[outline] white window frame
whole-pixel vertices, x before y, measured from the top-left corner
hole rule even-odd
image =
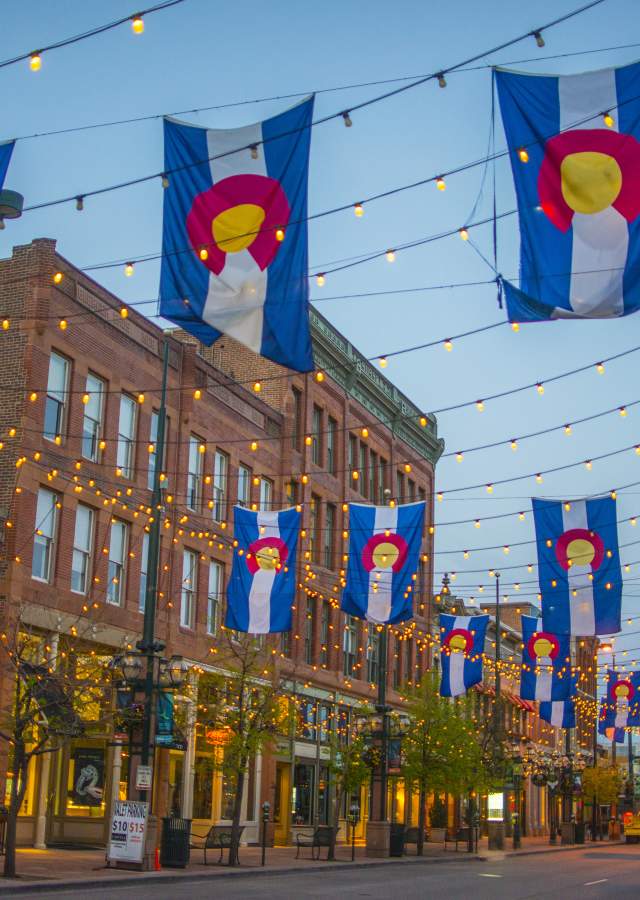
[[[54,441],[65,433],[68,409],[68,399],[70,372],[71,366],[69,359],[56,351],[52,350],[50,354],[43,430],[43,435],[46,440]],[[61,390],[52,385],[55,361],[61,362],[64,367],[63,386]],[[52,403],[56,405],[56,430],[52,432],[47,429],[47,410],[51,408]]]
[[[197,597],[198,563],[199,554],[192,550],[185,548],[183,551],[183,560],[181,590],[180,621],[180,626],[192,630],[194,629]]]
[[[86,596],[89,589],[91,578],[93,551],[95,511],[92,507],[84,504],[77,504],[75,520],[71,570],[71,592]],[[88,527],[79,535],[79,527],[85,514],[88,516]],[[82,580],[80,587],[74,587],[74,576],[76,572]]]
[[[249,508],[251,501],[251,493],[252,473],[251,469],[240,462],[238,469],[238,477],[237,500],[238,505],[245,508]]]
[[[135,443],[137,424],[137,403],[132,397],[125,393],[121,393],[120,401],[117,448],[117,465],[122,471],[123,478],[131,479],[134,471]],[[124,432],[124,409],[128,406],[132,412],[130,433]]]
[[[273,489],[274,485],[273,481],[264,477],[260,477],[260,484],[259,507],[260,511],[269,511],[272,509],[273,501]]]
[[[346,614],[345,619],[345,627],[343,633],[343,673],[345,677],[353,677],[357,663],[357,656],[358,636],[356,620],[352,617]],[[352,657],[352,664],[350,668],[347,664],[347,661]]]
[[[123,607],[126,593],[126,567],[129,539],[129,526],[125,521],[118,519],[112,519],[110,533],[110,539],[108,559],[107,595],[106,602],[110,605]],[[115,555],[114,529],[122,529],[121,555],[118,559]]]
[[[207,607],[207,623],[206,628],[207,634],[212,635],[216,634],[220,624],[220,615],[222,607],[222,598],[224,579],[224,565],[216,560],[209,560]]]
[[[147,481],[147,488],[152,491],[154,487],[155,472],[158,462],[157,441],[158,437],[159,413],[157,410],[152,410],[150,419],[149,434],[149,445],[153,446],[154,450],[148,454]]]
[[[192,433],[189,437],[188,452],[187,493],[186,504],[187,508],[197,512],[201,508],[203,484],[203,468],[204,454],[200,452],[200,445],[204,446],[204,441]]]
[[[139,585],[138,606],[139,612],[144,613],[146,602],[146,594],[148,575],[149,551],[149,542],[150,538],[149,533],[145,531],[143,534],[140,551],[140,578]]]
[[[104,401],[106,394],[106,381],[90,371],[86,377],[85,392],[90,399],[84,406],[82,442],[82,457],[95,462],[99,461],[100,453],[100,441],[102,437],[104,409]],[[85,446],[85,440],[91,443],[88,451]]]
[[[216,450],[214,458],[213,497],[212,516],[215,521],[221,522],[226,520],[227,493],[229,464],[229,459],[228,455],[219,450]]]
[[[51,583],[53,573],[56,547],[58,518],[57,513],[59,499],[57,493],[41,486],[38,491],[36,506],[36,518],[34,532],[34,540],[32,560],[32,579],[45,583]],[[43,556],[45,563],[45,571],[41,574],[34,573],[34,565],[36,557],[36,545],[44,547]]]

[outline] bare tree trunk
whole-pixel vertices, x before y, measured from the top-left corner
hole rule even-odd
[[[418,833],[416,851],[419,856],[423,856],[424,844],[424,838],[426,819],[426,785],[425,780],[421,777],[419,784],[419,803],[418,826]]]
[[[231,836],[228,863],[229,866],[239,866],[240,821],[242,806],[243,789],[245,780],[246,762],[244,758],[237,774],[236,791],[234,801]]]
[[[335,861],[335,851],[338,827],[340,807],[344,793],[344,787],[342,784],[337,791],[335,801],[333,807],[333,813],[330,824],[331,826],[330,843],[329,845],[327,859],[331,861]]]
[[[5,837],[5,854],[4,877],[16,877],[16,858],[17,824],[18,813],[24,798],[27,784],[26,779],[27,775],[28,761],[25,755],[24,745],[22,741],[14,745],[14,768]]]

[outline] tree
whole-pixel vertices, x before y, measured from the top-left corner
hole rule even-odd
[[[410,719],[409,729],[403,739],[403,764],[402,771],[406,784],[417,784],[419,791],[419,812],[417,853],[422,856],[424,841],[426,800],[429,793],[460,793],[468,791],[474,786],[482,767],[482,751],[475,734],[475,730],[470,720],[466,702],[453,701],[440,696],[437,673],[426,673],[420,687],[409,692],[407,709]]]
[[[334,787],[334,793],[330,820],[331,832],[330,845],[328,851],[328,859],[335,860],[335,849],[340,812],[344,797],[348,797],[355,792],[371,778],[371,771],[366,745],[363,737],[355,733],[345,734],[338,721],[336,728],[331,732],[330,741],[329,771]]]
[[[596,804],[610,804],[616,801],[621,790],[623,781],[620,773],[616,768],[595,767],[585,768],[582,777],[582,782],[584,795],[594,798]]]
[[[73,636],[66,639],[63,668],[53,666],[43,637],[25,625],[22,617],[17,617],[3,634],[0,644],[0,679],[3,684],[6,703],[0,706],[0,740],[7,744],[7,758],[11,764],[11,772],[6,833],[4,875],[13,878],[16,873],[16,843],[18,815],[28,787],[30,761],[44,754],[57,752],[69,741],[84,733],[86,725],[77,710],[90,708],[97,702],[102,710],[105,697],[102,668],[98,663],[99,677],[85,669],[80,670],[74,663],[73,646],[76,642],[77,628],[73,627]]]
[[[215,655],[216,666],[221,670],[218,674],[208,674],[200,679],[198,701],[205,728],[218,733],[222,751],[216,755],[215,766],[234,786],[231,836],[228,863],[231,867],[239,864],[240,824],[244,786],[250,762],[257,754],[273,743],[277,735],[288,733],[292,707],[278,690],[278,679],[272,661],[275,651],[271,653],[252,635],[230,631],[225,629]]]

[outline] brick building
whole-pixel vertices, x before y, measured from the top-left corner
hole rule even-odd
[[[304,515],[293,631],[276,638],[282,677],[297,700],[301,718],[297,732],[253,764],[244,799],[245,838],[257,839],[260,802],[268,798],[275,811],[277,841],[289,841],[292,827],[326,819],[328,803],[326,728],[374,693],[380,667],[378,635],[363,622],[345,619],[338,606],[346,553],[347,502],[428,501],[423,560],[414,589],[415,618],[409,627],[392,632],[388,645],[387,673],[390,702],[399,702],[398,686],[416,679],[429,664],[427,644],[419,639],[432,629],[432,540],[434,467],[443,449],[434,417],[423,414],[315,310],[310,317],[318,372],[304,376],[281,369],[224,337],[208,350],[180,331],[163,332],[55,253],[55,241],[42,239],[14,249],[12,258],[0,261],[0,314],[3,345],[0,416],[0,516],[5,525],[0,568],[0,595],[5,622],[17,616],[40,638],[51,667],[66,665],[70,638],[75,666],[108,661],[118,649],[133,645],[141,633],[147,570],[150,487],[156,466],[161,466],[165,496],[156,631],[168,654],[181,654],[205,675],[223,616],[225,587],[232,559],[233,504],[261,509],[300,504]],[[20,823],[22,843],[104,843],[111,803],[125,791],[126,760],[110,734],[90,733],[59,752],[34,762]],[[172,808],[202,826],[228,817],[230,788],[212,760],[216,752],[199,726],[196,702],[183,697],[186,749],[158,750],[156,812]],[[89,807],[72,790],[78,769],[89,757],[103,774],[103,802]],[[168,429],[165,459],[156,459],[157,420],[164,342],[169,341]],[[395,815],[411,819],[415,812],[400,784],[391,784]],[[16,682],[3,671],[0,708],[10,704]],[[0,745],[0,791],[7,766],[6,745]]]

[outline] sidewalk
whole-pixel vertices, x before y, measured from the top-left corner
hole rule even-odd
[[[458,852],[452,849],[444,851],[442,845],[424,844],[424,857],[417,857],[413,845],[404,858],[373,859],[365,856],[365,847],[356,846],[355,862],[351,862],[351,848],[342,844],[336,847],[336,862],[326,862],[324,848],[321,861],[311,860],[309,849],[301,850],[301,857],[296,860],[295,847],[267,848],[265,868],[261,867],[261,849],[257,847],[242,847],[240,851],[241,866],[233,868],[223,865],[210,864],[204,867],[202,851],[193,850],[189,865],[184,869],[165,868],[157,872],[138,872],[106,867],[104,850],[57,849],[39,850],[24,848],[18,850],[17,859],[18,877],[14,880],[0,879],[0,893],[6,896],[27,893],[52,893],[81,883],[87,889],[115,881],[119,887],[135,885],[142,880],[152,880],[167,884],[182,880],[201,881],[211,878],[252,876],[264,874],[279,874],[365,866],[421,865],[472,862],[479,860],[493,860],[511,856],[587,849],[594,844],[564,846],[560,844],[550,846],[547,838],[523,838],[522,850],[512,851],[510,840],[505,844],[505,851],[488,851],[486,838],[481,840],[477,854],[470,854],[461,846]],[[597,847],[618,845],[620,842],[597,842]],[[216,851],[210,857],[213,861],[219,857]],[[4,860],[0,856],[0,867]]]

